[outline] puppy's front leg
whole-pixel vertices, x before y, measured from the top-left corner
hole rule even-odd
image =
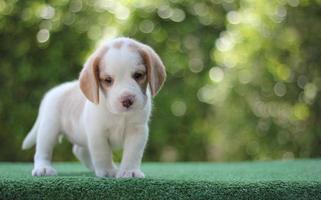
[[[113,162],[112,157],[112,151],[107,139],[107,137],[103,130],[95,130],[95,129],[90,131],[88,135],[88,146],[90,154],[94,168],[96,176],[101,177],[115,177],[117,172],[117,169]]]
[[[129,127],[126,132],[124,144],[124,148],[123,155],[119,171],[118,172],[116,177],[119,178],[127,178],[134,177],[143,178],[144,174],[140,169],[141,162],[144,150],[148,137],[148,126],[146,125],[140,125],[142,126]]]

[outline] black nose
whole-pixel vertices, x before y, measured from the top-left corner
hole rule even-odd
[[[127,98],[122,101],[122,105],[127,108],[129,108],[133,103],[133,99],[131,98]]]

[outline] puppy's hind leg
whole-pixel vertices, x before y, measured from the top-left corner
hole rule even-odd
[[[60,130],[58,114],[57,111],[51,112],[46,111],[41,117],[39,126],[37,131],[36,152],[34,158],[34,168],[32,172],[32,176],[51,176],[57,174],[56,170],[51,166],[51,164],[53,149],[58,140],[59,130]]]
[[[83,164],[88,168],[93,171],[94,171],[94,169],[90,156],[89,150],[87,148],[78,146],[79,145],[74,145],[73,148],[73,152],[75,156],[76,156],[78,160],[80,160],[82,164]]]

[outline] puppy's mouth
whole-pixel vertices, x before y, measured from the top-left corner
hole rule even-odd
[[[114,106],[114,109],[108,109],[114,114],[128,114],[133,112],[137,110],[134,106],[132,106],[127,108],[125,107],[121,107],[115,108]]]
[[[125,108],[127,107],[122,107],[121,112],[130,112],[134,110],[134,108],[132,107]]]

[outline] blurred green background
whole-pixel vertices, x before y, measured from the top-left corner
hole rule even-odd
[[[137,0],[116,1],[106,0],[27,0],[0,0],[0,161],[31,161],[35,150],[24,151],[20,150],[22,140],[34,123],[41,98],[46,91],[57,84],[77,78],[83,63],[99,41],[120,36],[128,36],[151,45],[159,54],[167,67],[168,79],[163,89],[155,99],[149,142],[144,157],[145,161],[226,161],[284,159],[321,157],[321,0],[202,0],[141,1]],[[65,141],[56,146],[54,160],[74,160],[69,142]]]

